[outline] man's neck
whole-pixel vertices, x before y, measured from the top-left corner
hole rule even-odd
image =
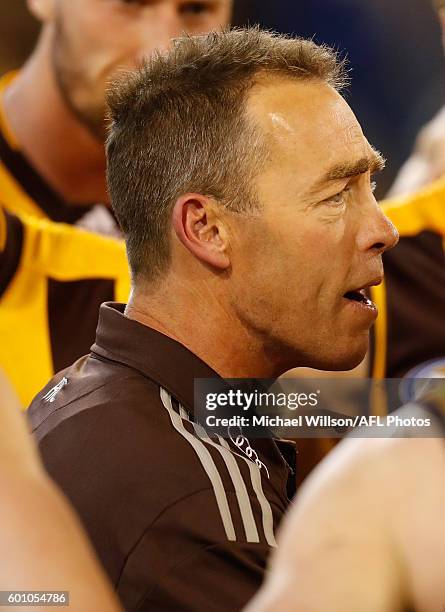
[[[8,87],[4,95],[4,109],[9,124],[23,154],[44,179],[67,203],[88,204],[107,201],[105,173],[105,161],[104,146],[79,121],[64,102],[56,82],[50,59],[49,34],[45,32],[42,36],[34,53],[17,76]]]
[[[133,291],[125,312],[126,316],[158,331],[182,344],[224,378],[276,378],[281,372],[277,370],[277,365],[267,358],[261,341],[241,323],[238,318],[216,293],[210,291],[200,292],[199,296],[195,293],[195,300],[188,289],[175,288],[175,290],[162,290],[150,295],[146,292]]]

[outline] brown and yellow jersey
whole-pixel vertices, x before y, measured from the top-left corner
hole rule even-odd
[[[123,242],[100,236],[64,224],[13,215],[0,208],[0,364],[15,387],[23,404],[27,406],[31,399],[56,371],[66,367],[79,357],[88,352],[94,340],[100,303],[112,299],[127,301],[129,290],[129,275]]]
[[[407,375],[428,378],[439,373],[442,368],[445,373],[445,178],[418,193],[383,203],[383,210],[400,232],[400,241],[394,249],[384,254],[385,280],[381,286],[372,288],[372,299],[378,304],[379,314],[373,333],[371,360],[371,373],[374,378],[398,378]]]

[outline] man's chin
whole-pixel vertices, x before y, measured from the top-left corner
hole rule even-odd
[[[362,363],[365,357],[369,347],[369,340],[367,335],[362,342],[358,342],[353,346],[349,345],[341,349],[340,347],[331,354],[320,355],[319,357],[314,360],[314,364],[308,366],[319,370],[332,371],[347,371],[352,370]]]
[[[79,121],[95,139],[101,142],[105,142],[107,134],[107,125],[106,112],[104,107],[98,105],[94,106],[86,107],[75,106],[74,104],[70,107]]]
[[[360,356],[351,357],[343,360],[340,360],[330,365],[330,367],[320,368],[321,369],[333,371],[350,371],[354,369],[362,363],[365,357],[366,352],[360,354]]]

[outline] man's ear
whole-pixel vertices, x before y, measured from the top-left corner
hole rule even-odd
[[[28,9],[39,21],[44,22],[50,21],[54,17],[55,11],[55,4],[57,0],[27,0]]]
[[[218,213],[218,205],[210,198],[200,194],[190,193],[177,198],[173,211],[173,227],[176,235],[185,248],[198,259],[219,270],[226,270],[230,265],[230,260],[228,254],[228,244],[226,228],[222,218]]]

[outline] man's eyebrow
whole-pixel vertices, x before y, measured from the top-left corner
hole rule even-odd
[[[385,165],[385,160],[381,154],[373,148],[370,157],[365,157],[351,163],[341,163],[334,166],[317,182],[316,188],[318,188],[329,182],[346,179],[370,171],[371,175],[384,169]]]

